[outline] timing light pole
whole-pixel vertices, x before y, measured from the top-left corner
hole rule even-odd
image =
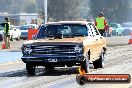
[[[47,0],[44,0],[44,9],[45,17],[44,20],[45,18],[45,23],[47,23]]]

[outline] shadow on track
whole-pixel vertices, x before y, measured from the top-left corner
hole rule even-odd
[[[65,75],[78,74],[78,72],[77,68],[58,68],[54,70],[50,70],[46,71],[45,70],[44,68],[36,68],[35,74],[33,75],[28,75],[27,71],[26,70],[26,69],[21,70],[13,71],[8,72],[0,73],[0,77],[31,77],[44,76],[58,76]]]

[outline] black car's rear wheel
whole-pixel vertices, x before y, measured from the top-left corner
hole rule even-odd
[[[98,60],[94,61],[93,63],[94,69],[101,68],[105,67],[104,66],[104,53],[101,53],[101,54]]]

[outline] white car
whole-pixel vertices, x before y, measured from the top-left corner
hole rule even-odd
[[[16,28],[14,25],[10,25],[10,40],[14,41],[12,40],[14,39],[19,40],[20,38],[21,33],[20,29]],[[4,29],[3,27],[0,27],[0,35],[3,37]],[[1,38],[1,42],[3,39],[3,38]]]
[[[38,26],[35,24],[25,24],[27,25],[23,25],[20,27],[21,33],[21,34],[20,38],[23,39],[27,39],[28,37],[28,29],[32,28],[33,29],[38,29]]]
[[[20,37],[21,33],[20,29],[16,27],[13,25],[11,25],[10,28],[10,39],[12,40],[13,39],[20,40]]]

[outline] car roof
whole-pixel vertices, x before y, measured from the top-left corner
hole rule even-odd
[[[45,24],[47,25],[51,25],[64,24],[76,24],[85,25],[89,23],[93,23],[92,22],[82,21],[61,21],[57,22],[50,22]]]
[[[118,23],[110,23],[113,24],[120,24]]]
[[[38,26],[35,24],[25,24],[20,26],[32,26],[30,25],[34,26]]]
[[[132,22],[123,22],[125,23],[121,23],[124,24],[132,24]]]
[[[112,24],[120,26],[122,24],[116,23],[109,23]]]

